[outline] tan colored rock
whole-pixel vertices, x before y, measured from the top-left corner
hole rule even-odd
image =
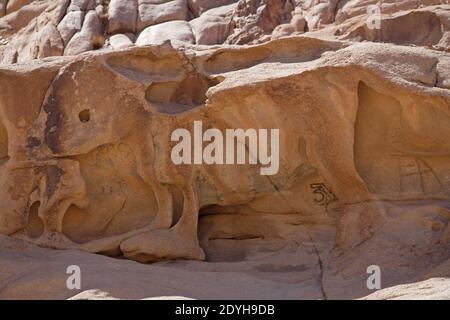
[[[43,13],[47,6],[45,3],[37,2],[32,2],[31,4],[27,5],[12,13],[2,19],[0,23],[5,29],[6,33],[18,33],[22,29],[26,28],[30,28],[33,23],[33,20],[41,14]]]
[[[202,45],[209,45],[220,44],[224,42],[232,31],[232,18],[236,5],[230,5],[212,9],[207,11],[198,18],[191,20],[190,23],[196,39],[196,43]]]
[[[69,300],[119,300],[119,298],[111,297],[110,293],[99,290],[94,289],[92,290],[87,290],[80,293],[68,299]],[[145,298],[142,300],[194,300],[189,298],[177,296],[164,296],[160,297]]]
[[[64,51],[64,44],[60,34],[56,26],[50,23],[48,23],[41,32],[39,38],[39,58],[43,58],[51,56],[59,56],[63,55]]]
[[[95,0],[71,0],[71,2],[67,10],[69,11],[67,12],[74,11],[80,11],[93,10],[95,6]]]
[[[142,31],[147,27],[152,25],[175,20],[188,20],[189,15],[188,12],[187,0],[139,0],[137,27],[137,31]]]
[[[0,0],[0,18],[6,15],[6,6],[7,0]]]
[[[395,12],[414,9],[417,9],[423,6],[428,6],[444,4],[446,3],[441,0],[383,0],[382,5],[382,12],[387,14],[391,14]],[[367,6],[379,4],[377,0],[351,0],[345,2],[339,6],[339,10],[336,15],[336,20],[340,23],[348,19],[359,15],[363,15],[367,14]]]
[[[450,300],[450,280],[447,278],[434,278],[421,282],[401,285],[378,291],[368,296],[363,298],[363,300]]]
[[[253,0],[245,1],[241,0],[238,3],[234,18],[235,27],[233,32],[225,42],[229,44],[244,44],[248,43],[253,44],[261,43],[270,40],[270,33],[279,25],[288,23],[292,18],[292,14],[295,7],[295,4],[293,0]]]
[[[178,19],[178,14],[188,7],[181,1],[49,1],[35,1],[0,19],[0,273],[0,298],[111,298],[138,299],[164,297],[264,299],[271,298],[326,299],[367,298],[447,298],[437,293],[446,288],[450,262],[450,142],[450,60],[449,45],[450,5],[427,1],[383,1],[380,30],[368,28],[367,1],[333,1],[247,0],[225,5],[220,1],[207,3],[214,8]],[[251,155],[261,156],[264,144],[256,151],[251,141],[233,146],[233,153],[246,155],[244,164],[209,164],[204,160],[177,165],[171,152],[179,145],[171,135],[181,129],[196,141],[198,120],[205,129],[279,130],[279,140],[271,142],[273,175],[263,175],[264,163],[250,163]],[[66,269],[75,259],[89,276],[80,292],[66,290]],[[375,293],[367,285],[369,265],[381,269],[381,290]],[[90,254],[93,253],[153,264],[149,266]],[[139,33],[139,15],[152,24]],[[200,152],[213,145],[205,141]]]
[[[71,47],[80,47],[66,51],[71,54],[104,48],[114,48],[103,40],[104,35],[127,34],[133,39],[137,39],[146,26],[155,26],[163,22],[184,21],[189,20],[196,43],[204,45],[231,44],[235,45],[263,43],[277,38],[305,33],[309,36],[322,38],[355,41],[389,42],[404,45],[414,45],[430,47],[440,51],[449,51],[448,36],[450,21],[450,4],[440,4],[439,0],[384,1],[381,7],[382,17],[382,30],[373,29],[367,24],[371,16],[367,11],[367,6],[376,4],[375,0],[339,1],[334,0],[302,2],[298,3],[293,0],[206,1],[168,0],[134,0],[125,4],[124,0],[115,0],[109,3],[98,0],[50,0],[48,1],[33,1],[0,21],[0,33],[3,45],[0,49],[0,63],[5,64],[15,61],[28,61],[42,55],[34,53],[35,49],[30,48],[28,38],[36,38],[35,33],[40,33],[48,23],[56,24],[66,47],[75,34],[81,31],[86,11],[95,10],[100,22],[101,36],[96,36],[93,45],[89,44],[88,36],[77,35]],[[39,47],[46,46],[41,43],[33,44]],[[287,24],[294,26],[293,31]]]
[[[0,37],[4,37],[5,45],[0,47],[0,63],[12,63],[29,61],[40,56],[39,49],[48,46],[44,43],[40,43],[41,35],[47,24],[51,25],[55,25],[59,22],[56,15],[60,11],[62,3],[58,2],[49,3],[40,1],[29,4],[23,7],[17,11],[1,19],[0,24],[4,29],[0,28]],[[47,15],[48,13],[50,17],[50,21]],[[49,40],[42,37],[43,40]]]
[[[14,212],[31,211],[29,204],[37,203],[35,209],[42,222],[42,228],[30,230],[26,239],[57,247],[79,247],[74,243],[84,243],[80,248],[88,251],[112,254],[120,252],[130,259],[146,262],[162,259],[204,259],[205,255],[196,237],[199,210],[214,205],[238,212],[252,209],[259,213],[297,214],[301,212],[324,213],[314,200],[317,192],[328,192],[335,209],[341,207],[339,220],[330,215],[328,223],[336,225],[336,245],[341,248],[350,248],[371,237],[381,228],[385,219],[383,205],[376,201],[376,195],[393,201],[447,197],[446,176],[447,161],[433,162],[415,158],[414,154],[440,155],[449,147],[439,136],[446,136],[446,115],[441,106],[448,97],[433,86],[436,80],[433,69],[444,56],[438,52],[379,44],[356,44],[346,48],[341,43],[316,40],[301,37],[281,40],[243,50],[235,48],[198,52],[194,49],[178,51],[167,45],[94,55],[78,59],[61,70],[51,84],[40,112],[28,129],[23,151],[8,151],[7,169],[19,157],[37,157],[45,170],[38,171],[25,190],[37,188],[37,181],[54,181],[55,189],[48,194],[36,191],[30,200],[27,194],[14,196],[21,202],[5,202],[5,206],[17,206]],[[248,127],[247,119],[257,119],[259,114],[270,114],[270,118],[254,120],[252,126],[282,129],[280,150],[288,150],[294,138],[304,149],[281,153],[281,171],[269,181],[251,166],[220,168],[188,166],[182,171],[170,160],[170,133],[180,126],[192,131],[193,119],[204,121],[205,128],[229,122],[229,114],[233,114],[233,128]],[[21,218],[4,212],[3,233],[18,235],[28,229]],[[401,128],[394,125],[395,115],[408,105],[408,97],[413,97],[421,119],[418,124],[413,112],[403,115]],[[181,217],[174,228],[168,229],[174,222],[171,199],[182,194]],[[27,169],[12,171],[4,183],[13,183],[31,174]],[[140,163],[149,158],[152,140],[164,144],[145,166]],[[207,177],[214,186],[213,193],[204,193],[201,181]],[[383,123],[391,139],[373,133]],[[137,40],[137,44],[155,44],[156,34],[149,32],[150,41]],[[265,62],[291,62],[269,70]],[[158,120],[152,121],[136,110],[141,107]],[[398,165],[420,173],[404,176]],[[292,177],[299,167],[306,171],[292,182]],[[329,130],[335,130],[335,138],[321,139]],[[73,106],[73,92],[84,99]],[[151,140],[145,132],[150,129],[159,133]],[[227,193],[243,176],[235,193]],[[389,147],[377,149],[380,141],[388,142]],[[219,83],[211,74],[220,74],[224,79]],[[125,121],[137,124],[132,128],[122,125]],[[283,196],[285,205],[279,205],[279,191]],[[436,173],[420,177],[423,170]],[[249,60],[231,58],[236,54]],[[113,221],[105,231],[104,222]],[[293,99],[287,92],[298,92]],[[309,197],[298,197],[309,190]],[[394,156],[401,149],[402,157]],[[198,174],[205,178],[193,180]],[[404,81],[410,87],[401,88]],[[162,24],[149,28],[166,27]],[[326,71],[332,65],[334,72]],[[258,109],[252,108],[257,100]],[[7,136],[15,140],[13,133]]]
[[[133,42],[127,35],[123,34],[117,34],[109,38],[110,43],[114,50],[115,49],[121,49],[133,46],[134,44]]]
[[[90,290],[84,291],[68,299],[69,300],[119,300],[118,298],[112,297],[109,293],[93,289],[95,290]]]
[[[64,55],[75,55],[92,50],[93,50],[94,47],[89,37],[81,32],[77,32],[71,39],[67,45],[64,51]]]
[[[60,23],[58,24],[57,28],[62,38],[65,46],[67,45],[74,35],[82,28],[85,15],[85,12],[81,11],[69,11],[64,17]]]
[[[326,2],[322,2],[317,4],[310,9],[305,16],[306,21],[309,29],[312,30],[320,28],[330,23],[334,22],[335,16],[334,15],[335,11],[335,7],[336,1],[330,1]]]
[[[295,269],[288,273],[303,285],[280,281],[287,278],[280,275],[283,267],[289,270],[289,265],[293,259],[283,265],[273,265],[273,271],[269,271],[271,264],[256,262],[257,256],[251,261],[242,264],[237,262],[231,267],[235,272],[226,272],[226,268],[230,269],[231,262],[217,262],[215,271],[212,264],[184,261],[185,267],[176,264],[166,265],[160,264],[144,265],[123,260],[94,255],[78,251],[66,251],[58,252],[54,250],[35,247],[2,237],[0,241],[0,260],[1,264],[0,281],[3,285],[0,294],[0,299],[116,299],[175,300],[202,299],[225,299],[231,296],[242,299],[261,298],[298,298],[313,299],[321,297],[316,279],[310,279],[317,274],[303,271],[301,276],[296,275]],[[82,271],[82,290],[68,290],[66,286],[67,276],[66,272],[67,266],[77,261]],[[239,286],[246,285],[246,290],[234,290]],[[297,274],[303,268],[297,263]],[[313,257],[305,263],[309,264],[317,257]],[[252,274],[246,274],[246,270],[252,270]],[[268,275],[276,277],[274,281]],[[266,249],[272,248],[267,244]],[[288,258],[287,252],[284,257]]]
[[[190,24],[195,35],[196,43],[202,45],[208,45],[221,44],[226,39],[228,35],[230,30],[229,25],[230,21],[225,18],[218,16],[205,15],[191,21]]]
[[[32,2],[34,1],[32,0],[8,0],[7,3],[6,10],[6,14],[9,14],[19,10],[19,9]]]
[[[290,23],[294,28],[295,31],[298,32],[305,32],[306,30],[307,24],[306,20],[303,16],[299,15],[294,15]]]
[[[188,43],[195,43],[195,38],[193,34],[192,30],[188,22],[184,21],[171,21],[148,27],[140,34],[136,41],[136,45],[141,46],[148,45],[161,44],[166,41],[178,41]]]
[[[353,38],[364,39],[376,42],[381,41],[404,45],[410,44],[429,47],[438,44],[441,40],[443,36],[442,27],[439,19],[434,12],[428,11],[419,10],[415,11],[411,11],[384,18],[381,22],[382,27],[381,31],[374,29],[370,29],[366,23],[361,24],[349,32],[346,38]],[[415,29],[414,33],[410,32]]]
[[[187,0],[189,5],[190,10],[192,11],[195,17],[197,17],[201,15],[205,12],[213,8],[216,8],[228,5],[234,3],[238,2],[238,0]]]
[[[138,0],[130,0],[126,1],[120,0],[111,0],[109,4],[108,17],[108,33],[112,34],[116,33],[131,32],[136,32],[136,23],[138,11]]]
[[[102,47],[104,42],[103,30],[101,24],[100,20],[95,10],[91,10],[86,13],[84,20],[83,25],[80,31],[73,36],[67,45],[64,52],[65,55],[75,55],[98,48]]]
[[[379,235],[370,244],[339,259],[329,254],[333,244],[333,227],[314,224],[305,224],[291,215],[265,215],[264,219],[246,214],[215,217],[201,217],[200,222],[201,230],[207,230],[213,237],[238,235],[232,231],[239,227],[239,232],[258,229],[267,236],[263,239],[213,238],[204,245],[210,262],[167,262],[144,265],[77,251],[58,251],[46,248],[40,248],[24,242],[0,236],[0,282],[3,284],[0,299],[149,299],[174,299],[179,296],[197,299],[226,299],[230,297],[242,299],[358,299],[370,294],[369,298],[394,298],[392,292],[399,293],[399,298],[411,297],[424,299],[445,297],[449,274],[449,260],[440,263],[442,257],[427,250],[433,247],[423,242],[411,247],[420,233],[420,240],[430,239],[421,236],[428,234],[420,217],[416,216],[415,232],[408,238],[397,236],[402,229],[412,226],[405,221],[411,221],[411,211],[396,209],[389,222],[389,226],[396,225],[389,232]],[[366,287],[368,263],[373,263],[374,259],[382,266],[382,290],[375,293]],[[81,269],[82,278],[80,290],[68,290],[66,286],[67,277],[66,269],[75,262]],[[428,260],[416,258],[424,252],[431,253]],[[429,208],[423,208],[422,218],[429,216]],[[430,271],[430,258],[436,264],[436,268]],[[268,237],[269,232],[285,231]],[[244,285],[247,290],[235,290]],[[324,267],[319,267],[318,256]],[[314,245],[317,249],[318,255],[314,252]],[[427,279],[432,279],[424,283],[419,283]]]
[[[277,26],[272,33],[272,39],[277,39],[279,38],[288,36],[295,32],[295,27],[290,24],[283,24]]]

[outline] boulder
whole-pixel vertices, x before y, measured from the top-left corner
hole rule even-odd
[[[47,24],[41,32],[39,36],[39,58],[43,58],[51,56],[59,56],[63,55],[64,51],[64,44],[60,34],[56,26],[52,24]]]
[[[71,0],[71,2],[67,10],[68,12],[73,11],[83,11],[90,10],[94,9],[95,5],[95,0]]]
[[[109,34],[128,32],[136,32],[136,25],[138,10],[138,0],[129,0],[125,1],[121,0],[111,0],[109,4],[108,17],[108,28],[107,30]]]
[[[234,3],[238,2],[238,0],[187,0],[190,9],[196,18],[202,14],[210,9],[228,5]]]
[[[152,25],[170,21],[175,20],[188,20],[189,16],[187,2],[187,0],[139,0],[137,27],[137,31],[141,31],[147,27]]]
[[[134,45],[133,41],[126,35],[124,34],[115,34],[109,38],[109,41],[112,48],[116,50],[122,49],[130,47]]]
[[[91,10],[86,13],[83,25],[80,31],[75,34],[71,39],[67,45],[64,52],[65,55],[74,55],[89,51],[95,48],[99,48],[103,46],[104,40],[101,23],[97,14],[95,10]]]
[[[212,9],[207,11],[199,17],[190,21],[191,26],[195,36],[197,44],[206,45],[222,44],[232,31],[232,16],[236,7],[235,3],[230,5]]]
[[[186,43],[195,43],[195,38],[189,23],[185,21],[171,21],[148,27],[144,30],[142,32],[137,39],[136,45],[140,46],[161,44],[168,40],[173,41],[178,41]]]
[[[64,44],[66,46],[74,35],[76,33],[81,30],[85,16],[85,12],[81,11],[69,11],[64,17],[58,25],[57,28],[60,34]]]

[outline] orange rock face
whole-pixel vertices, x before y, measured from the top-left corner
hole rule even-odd
[[[369,263],[385,267],[387,284],[394,285],[420,277],[449,277],[438,267],[450,259],[450,53],[450,5],[444,1],[384,1],[380,7],[373,7],[378,1],[332,1],[257,0],[243,1],[133,0],[0,1],[0,234],[49,248],[79,250],[148,263],[164,260],[203,260],[221,262],[236,263],[238,272],[270,273],[278,282],[295,272],[303,280],[310,271],[318,286],[302,293],[305,298],[360,297],[368,292],[364,280]],[[195,138],[195,123],[224,134],[228,130],[278,130],[279,137],[266,145],[277,161],[276,170],[268,175],[260,174],[267,163],[249,161],[265,144],[252,145],[251,137],[235,145],[234,153],[242,146],[244,163],[209,164],[204,161],[179,164],[173,160],[177,129]],[[422,263],[416,256],[433,256],[433,262]],[[348,283],[335,274],[355,275]],[[226,153],[226,140],[214,151]],[[202,156],[209,141],[203,134]],[[260,261],[245,266],[243,261]]]

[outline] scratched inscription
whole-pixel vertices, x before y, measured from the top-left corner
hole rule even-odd
[[[315,197],[314,201],[320,205],[323,206],[328,206],[331,202],[336,201],[338,200],[334,192],[323,183],[314,183],[310,185],[310,186],[313,191],[313,193]]]

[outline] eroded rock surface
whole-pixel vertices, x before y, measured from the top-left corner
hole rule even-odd
[[[97,49],[110,50],[117,49],[117,36],[126,37],[135,45],[159,44],[162,38],[204,45],[225,44],[257,44],[292,35],[305,34],[320,38],[359,41],[387,42],[396,44],[426,46],[442,51],[450,51],[450,6],[447,0],[383,0],[378,11],[373,11],[373,6],[379,4],[378,0],[343,1],[333,0],[189,0],[44,0],[39,1],[21,0],[2,0],[0,4],[0,65],[52,56],[73,55]],[[375,12],[380,12],[380,29],[372,27]],[[151,35],[162,33],[162,36]]]
[[[366,285],[368,265],[378,265],[383,271],[383,288],[433,277],[449,277],[450,241],[450,60],[448,41],[450,6],[442,1],[383,1],[380,31],[369,29],[367,7],[377,1],[177,1],[65,1],[20,1],[0,21],[0,200],[0,234],[0,248],[7,250],[0,257],[0,297],[34,297],[40,293],[14,280],[29,271],[26,266],[12,270],[24,250],[42,250],[44,256],[62,256],[57,269],[72,255],[88,264],[89,272],[95,273],[92,266],[109,260],[78,251],[125,258],[146,263],[154,262],[155,274],[175,271],[195,280],[209,273],[208,286],[229,287],[206,298],[359,298],[370,293]],[[279,170],[273,175],[261,175],[262,165],[176,165],[171,158],[173,131],[183,128],[194,136],[194,121],[201,121],[204,128],[231,129],[279,129]],[[132,298],[167,296],[205,297],[188,280],[183,290],[165,290],[160,283]],[[220,274],[238,272],[246,283],[256,282],[250,291],[232,297],[235,286]],[[57,286],[42,293],[50,298],[68,298],[75,295]],[[88,286],[120,298],[131,298],[125,291],[116,294],[101,281]],[[62,252],[36,248],[9,238],[18,239]],[[143,270],[135,262],[117,261],[113,263]],[[207,260],[203,262],[160,262],[167,260]],[[33,255],[29,263],[46,264]]]

